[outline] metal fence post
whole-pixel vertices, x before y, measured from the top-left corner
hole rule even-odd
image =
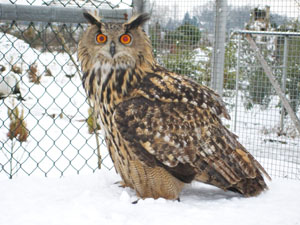
[[[216,0],[216,4],[215,31],[215,35],[214,46],[212,62],[212,74],[211,85],[212,89],[216,90],[221,96],[223,92],[224,72],[224,67],[225,47],[226,25],[227,4],[227,0]]]
[[[236,131],[237,118],[238,106],[238,99],[239,81],[240,64],[240,54],[241,38],[241,34],[238,34],[238,47],[237,60],[236,77],[236,93],[235,104],[235,108],[234,125],[234,131]]]
[[[288,36],[285,36],[284,39],[284,50],[283,67],[282,85],[282,91],[285,95],[286,89],[286,83],[287,67],[288,49]],[[281,112],[280,129],[280,131],[283,131],[284,125],[285,108],[284,107],[282,103],[281,104],[281,108],[282,106]]]
[[[143,0],[132,0],[133,8],[134,13],[142,13],[143,11]]]
[[[134,13],[138,14],[146,12],[149,12],[150,5],[149,7],[150,2],[147,0],[134,0],[132,1],[133,5],[133,9]],[[149,34],[149,26],[147,22],[144,26],[144,29],[147,34]]]

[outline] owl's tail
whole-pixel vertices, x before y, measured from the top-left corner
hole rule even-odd
[[[256,196],[262,192],[263,191],[268,189],[268,187],[262,175],[262,174],[271,182],[271,178],[265,170],[260,164],[260,163],[253,158],[252,157],[255,167],[256,165],[256,176],[252,178],[246,178],[242,179],[238,182],[227,189],[233,191],[238,192],[245,196],[246,197]]]
[[[262,191],[267,190],[268,188],[263,178],[259,173],[258,176],[254,178],[249,178],[243,179],[239,182],[237,184],[233,184],[233,185],[225,189],[226,190],[231,190],[229,191],[237,192],[241,194],[246,197],[250,197],[259,195]]]
[[[235,183],[230,184],[222,179],[218,180],[214,180],[206,181],[208,180],[203,180],[203,177],[199,176],[195,176],[195,180],[216,186],[226,191],[231,191],[236,192],[241,194],[245,197],[250,197],[259,195],[263,191],[268,189],[268,187],[264,180],[264,179],[260,173],[259,172],[255,178],[245,178]]]
[[[227,190],[239,193],[246,197],[256,196],[263,191],[268,189],[267,185],[263,177],[263,173],[267,179],[271,180],[270,176],[267,173],[264,169],[251,155],[247,155],[248,164],[242,164],[241,162],[231,166],[225,163],[219,164],[223,166],[217,166],[218,162],[214,160],[214,163],[207,163],[205,167],[203,162],[202,163],[203,165],[198,168],[206,168],[203,170],[195,176],[195,180],[216,186],[226,191]],[[243,171],[238,165],[244,165],[245,167]]]

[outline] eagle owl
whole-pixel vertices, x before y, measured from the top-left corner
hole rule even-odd
[[[269,177],[265,170],[254,158],[237,140],[237,136],[232,133],[222,124],[221,117],[230,118],[228,113],[220,96],[212,90],[185,77],[171,72],[157,64],[153,56],[151,42],[141,27],[149,18],[149,14],[142,14],[134,16],[128,21],[124,23],[104,23],[98,17],[88,13],[83,13],[90,25],[83,35],[78,47],[78,55],[83,74],[82,81],[87,94],[95,108],[105,135],[105,140],[112,160],[116,170],[121,176],[123,185],[134,189],[140,198],[155,198],[178,199],[184,184],[194,181],[198,181],[213,185],[225,190],[235,191],[245,196],[254,196],[268,188],[262,175]]]

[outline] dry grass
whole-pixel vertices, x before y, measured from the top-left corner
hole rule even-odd
[[[36,64],[32,64],[27,72],[28,72],[29,81],[35,84],[40,84],[40,83],[42,76],[39,76],[38,73],[37,66]]]
[[[7,135],[10,140],[14,139],[15,138],[20,142],[26,142],[29,135],[29,133],[26,127],[27,125],[24,119],[24,109],[20,114],[18,107],[15,107],[13,110],[9,109],[8,108],[8,113],[10,120],[9,131]]]

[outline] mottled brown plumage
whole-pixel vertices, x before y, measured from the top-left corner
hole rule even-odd
[[[97,112],[109,151],[117,172],[121,175],[124,185],[133,188],[140,198],[158,198],[177,199],[185,183],[189,183],[195,180],[214,185],[225,190],[235,191],[247,196],[255,196],[267,188],[261,173],[269,177],[263,168],[246,150],[237,140],[237,136],[230,132],[222,123],[220,117],[230,118],[222,100],[214,91],[187,78],[168,71],[157,64],[154,59],[150,41],[142,29],[142,25],[150,18],[146,13],[134,17],[124,24],[112,23],[104,23],[96,17],[86,12],[85,16],[91,24],[79,42],[78,54],[83,73],[83,85]]]

